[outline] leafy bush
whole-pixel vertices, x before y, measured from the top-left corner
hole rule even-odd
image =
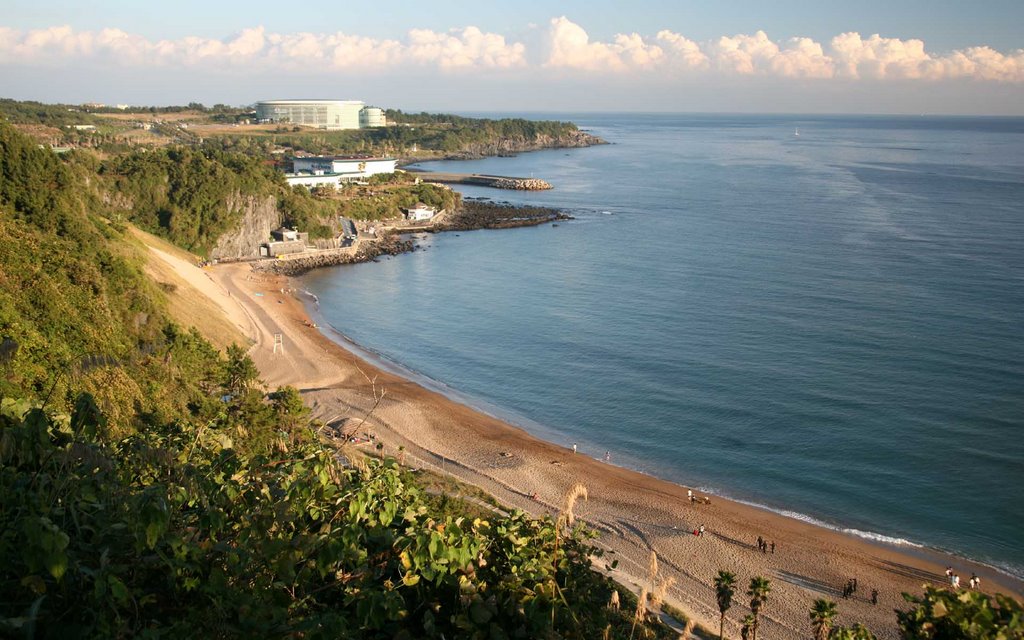
[[[898,623],[903,637],[909,640],[1007,640],[1024,638],[1024,608],[1021,603],[1007,596],[999,594],[992,597],[980,592],[967,590],[954,592],[928,586],[921,598],[904,594],[904,598],[914,606],[910,610],[897,612]]]

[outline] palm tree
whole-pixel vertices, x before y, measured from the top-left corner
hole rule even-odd
[[[761,576],[757,576],[751,579],[747,594],[751,599],[750,607],[753,619],[751,640],[756,640],[759,621],[759,614],[762,607],[766,604],[767,596],[771,590],[771,585],[770,580]]]
[[[836,603],[825,599],[817,599],[813,603],[809,616],[815,633],[815,640],[827,640],[832,623],[837,614],[837,608]]]
[[[876,640],[875,636],[861,624],[856,623],[851,627],[835,627],[830,634],[830,640]]]
[[[742,640],[752,640],[752,635],[756,627],[757,622],[753,615],[747,614],[742,621],[741,634]]]
[[[727,610],[731,607],[732,600],[736,578],[734,574],[728,571],[720,570],[714,581],[718,606],[720,610],[720,632],[719,636],[720,640],[724,639],[724,621]]]

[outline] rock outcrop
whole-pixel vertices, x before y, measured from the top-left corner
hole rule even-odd
[[[539,190],[547,190],[552,189],[552,185],[544,180],[533,178],[506,178],[502,177],[495,180],[491,186],[502,189],[534,191]]]
[[[493,156],[506,157],[520,153],[545,149],[578,148],[608,144],[606,141],[585,131],[576,130],[559,136],[547,135],[538,135],[532,138],[518,137],[502,138],[465,144],[460,150],[440,155],[440,157],[453,160],[476,159]],[[434,153],[406,156],[401,159],[400,164],[405,165],[421,161],[438,159],[440,154]]]
[[[510,204],[476,200],[465,200],[460,210],[449,216],[440,224],[435,225],[434,231],[447,231],[485,229],[500,229],[540,225],[546,223],[572,219],[573,218],[554,208],[538,206],[519,206]]]
[[[210,254],[212,259],[233,259],[258,257],[260,244],[270,239],[270,231],[281,225],[282,217],[277,207],[276,197],[270,196],[253,196],[234,193],[225,204],[229,210],[241,210],[242,214],[241,220],[236,228],[220,236]]]

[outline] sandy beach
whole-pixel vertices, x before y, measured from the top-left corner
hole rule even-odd
[[[838,624],[864,623],[881,638],[897,638],[894,609],[904,607],[901,592],[920,593],[924,584],[945,585],[945,565],[952,565],[965,585],[973,571],[983,578],[983,589],[1021,596],[1021,584],[986,567],[936,553],[879,544],[713,496],[709,505],[689,501],[684,487],[603,462],[603,452],[579,452],[538,439],[521,430],[362,360],[314,327],[302,303],[291,292],[294,285],[285,277],[253,273],[247,264],[226,264],[203,270],[182,261],[169,263],[183,280],[195,284],[252,342],[250,353],[270,388],[288,384],[299,388],[316,417],[332,425],[361,419],[385,393],[363,428],[384,443],[386,455],[395,455],[402,447],[408,465],[445,471],[494,495],[500,502],[538,515],[557,511],[567,490],[578,481],[588,486],[590,500],[577,506],[577,514],[601,534],[598,540],[620,563],[614,577],[628,586],[644,583],[650,551],[657,553],[662,575],[676,578],[667,601],[695,618],[704,627],[718,631],[718,611],[711,582],[720,568],[736,573],[740,587],[726,619],[726,636],[739,638],[739,620],[749,612],[744,589],[752,576],[762,575],[772,580],[772,590],[762,616],[760,638],[806,638],[812,633],[807,614],[813,600],[824,597],[838,602]],[[853,577],[859,586],[852,598],[842,599],[842,587]],[[758,535],[777,545],[772,553],[757,550]],[[878,589],[878,605],[870,604],[871,590]],[[703,524],[704,537],[692,532]],[[282,337],[275,353],[275,333]]]

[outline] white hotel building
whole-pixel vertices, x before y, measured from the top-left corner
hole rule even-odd
[[[393,158],[378,158],[355,156],[309,156],[292,158],[294,172],[285,174],[286,181],[292,186],[299,185],[310,187],[330,184],[336,186],[344,182],[357,181],[378,174],[395,172],[397,160]]]

